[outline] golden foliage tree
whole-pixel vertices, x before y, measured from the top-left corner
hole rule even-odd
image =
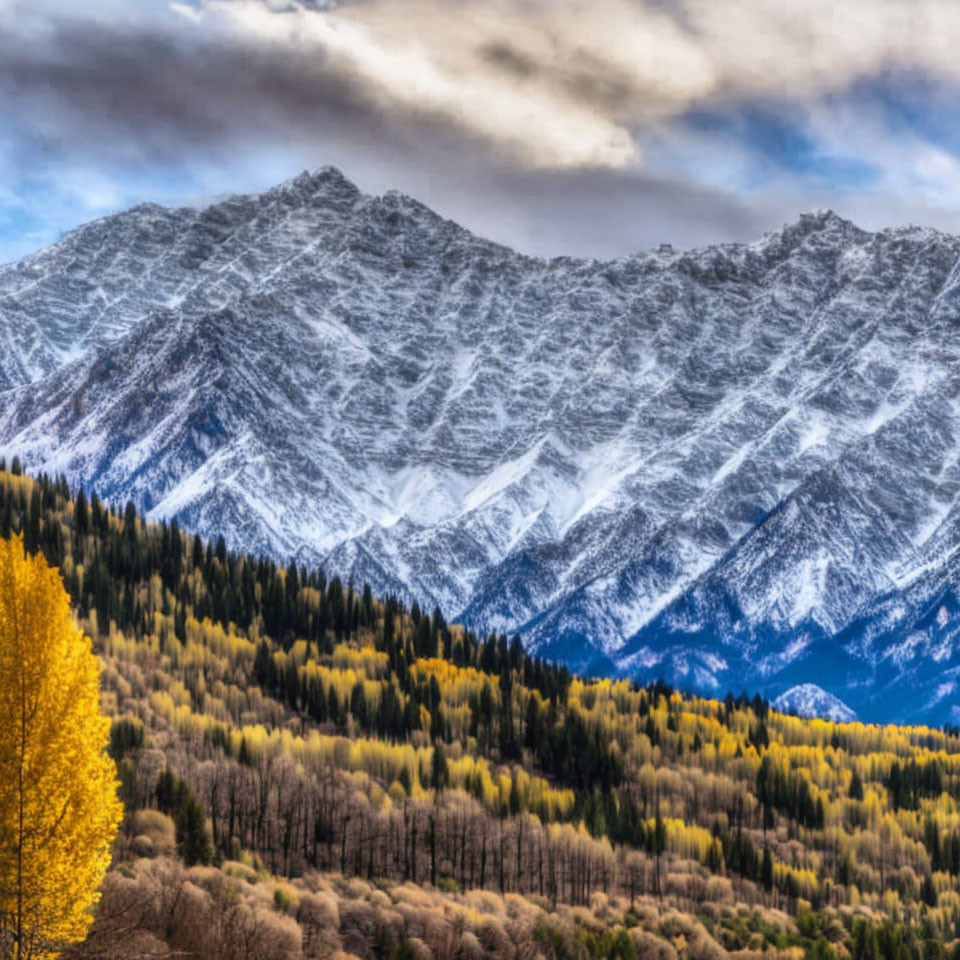
[[[58,946],[84,938],[123,809],[116,792],[116,768],[105,751],[110,724],[99,709],[99,664],[89,641],[71,621],[68,599],[57,570],[49,567],[42,556],[25,557],[22,539],[0,540],[0,959],[33,960],[55,956]]]

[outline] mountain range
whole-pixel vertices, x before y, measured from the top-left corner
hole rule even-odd
[[[85,225],[42,252],[0,268],[0,451],[21,456],[32,470],[57,471],[113,503],[132,499],[152,518],[178,516],[182,526],[235,547],[312,565],[427,603],[478,629],[519,632],[528,648],[590,673],[658,677],[704,692],[761,691],[786,710],[882,721],[960,722],[960,239],[921,227],[866,232],[829,211],[811,214],[752,243],[683,251],[667,246],[612,261],[528,257],[482,239],[399,193],[366,196],[336,170],[325,167],[255,197],[234,197],[199,211],[146,205]]]

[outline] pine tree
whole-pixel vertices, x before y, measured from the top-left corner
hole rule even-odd
[[[431,782],[434,789],[438,792],[442,791],[446,787],[449,782],[449,770],[445,752],[442,743],[436,742],[432,753],[431,762]]]
[[[657,809],[652,840],[652,851],[655,857],[655,884],[658,895],[662,897],[661,870],[661,859],[666,847],[666,828],[660,812],[659,803],[659,798],[657,801]]]
[[[862,801],[864,796],[863,784],[861,779],[857,770],[854,769],[849,788],[848,794],[851,799]]]
[[[772,856],[769,847],[765,845],[761,869],[761,882],[766,890],[772,890],[774,882],[774,872]]]
[[[74,522],[78,536],[82,537],[86,536],[89,531],[90,522],[87,498],[82,487],[78,493],[75,501],[74,510]]]
[[[179,849],[185,863],[189,866],[197,864],[208,864],[212,858],[212,845],[207,831],[203,810],[198,801],[191,795],[187,795],[179,809],[176,822],[176,832]]]

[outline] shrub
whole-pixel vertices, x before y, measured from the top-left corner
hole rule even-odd
[[[136,811],[130,819],[130,830],[134,837],[132,844],[135,851],[140,856],[170,856],[176,851],[176,839],[175,824],[171,818],[157,810],[146,809]]]
[[[460,887],[458,882],[451,877],[443,876],[437,880],[437,888],[441,893],[448,894],[460,893]]]

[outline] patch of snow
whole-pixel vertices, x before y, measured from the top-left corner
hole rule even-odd
[[[811,683],[804,683],[791,688],[775,699],[771,704],[774,709],[783,713],[794,711],[800,716],[811,718],[818,717],[839,722],[854,722],[858,715],[844,702],[818,685]]]

